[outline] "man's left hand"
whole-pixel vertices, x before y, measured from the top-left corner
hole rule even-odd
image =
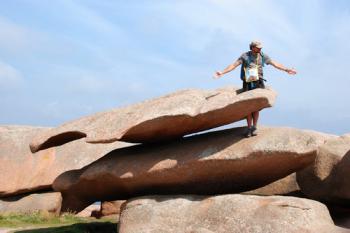
[[[287,69],[285,70],[288,74],[293,75],[294,75],[298,72],[296,70],[292,68],[293,69]]]

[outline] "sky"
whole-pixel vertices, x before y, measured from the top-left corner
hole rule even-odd
[[[263,44],[263,51],[274,60],[298,71],[297,75],[291,76],[270,66],[264,66],[264,74],[268,85],[279,93],[274,107],[261,111],[260,124],[270,126],[286,126],[340,135],[350,132],[349,84],[350,50],[350,2],[345,0],[330,1],[322,0],[176,0],[131,1],[111,0],[57,0],[53,1],[33,0],[0,0],[0,125],[57,126],[66,122],[94,113],[128,105],[183,89],[195,88],[204,89],[213,89],[229,85],[240,87],[239,68],[216,80],[211,77],[216,70],[222,70],[249,49],[250,40],[260,40]]]

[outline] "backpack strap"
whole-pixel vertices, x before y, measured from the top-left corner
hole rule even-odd
[[[245,64],[245,67],[248,67],[252,60],[251,57],[252,55],[250,50],[248,54],[247,64]],[[262,67],[266,66],[265,65],[265,57],[263,53],[264,52],[260,52],[261,60],[262,58],[261,63]]]
[[[251,50],[250,52],[249,50],[248,54],[247,58],[248,56],[247,63],[245,65],[245,67],[248,67],[251,62]]]
[[[261,57],[262,61],[262,67],[266,66],[265,65],[265,57],[263,53],[264,52],[260,52]]]

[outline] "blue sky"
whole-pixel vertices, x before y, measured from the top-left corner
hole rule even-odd
[[[287,126],[338,134],[350,133],[349,83],[350,51],[350,1],[337,1],[315,0],[303,1],[241,0],[237,1],[219,0],[183,0],[126,1],[58,0],[54,1],[32,0],[0,0],[0,109],[0,125],[18,124],[44,126],[55,126],[83,116],[148,99],[181,89],[192,88],[212,89],[226,85],[241,86],[238,69],[218,80],[211,79],[215,70],[221,70],[234,61],[248,49],[249,42],[254,39],[260,39],[264,45],[263,51],[273,59],[289,67],[294,67],[299,73],[295,76],[290,76],[269,66],[265,66],[265,75],[269,84],[279,93],[275,107],[262,111],[260,124],[274,126]]]

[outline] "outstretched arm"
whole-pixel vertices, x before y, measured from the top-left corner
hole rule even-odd
[[[287,72],[289,74],[294,75],[298,72],[296,70],[292,68],[292,69],[284,67],[283,65],[274,61],[271,61],[270,64],[274,67],[280,70]]]
[[[233,70],[243,62],[241,60],[237,60],[237,61],[232,64],[231,64],[228,66],[222,71],[216,71],[214,75],[214,78],[219,78],[225,74]]]

